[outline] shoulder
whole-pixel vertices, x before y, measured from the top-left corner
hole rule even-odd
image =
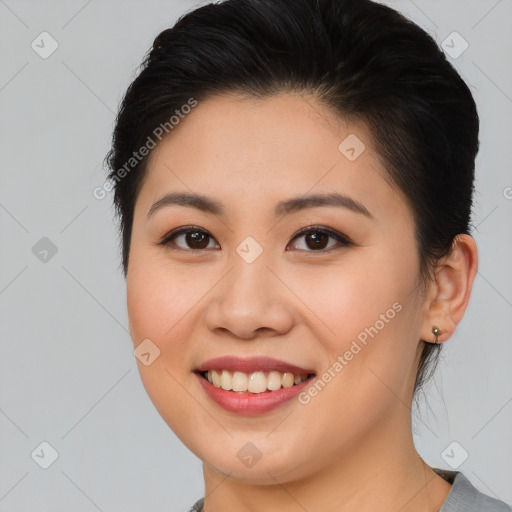
[[[477,489],[461,472],[444,470],[433,468],[440,475],[452,484],[452,488],[439,512],[512,512],[512,508],[504,502],[500,500],[484,494]],[[203,512],[204,498],[200,498],[187,512]]]
[[[452,484],[452,488],[439,512],[512,512],[512,507],[500,500],[489,496],[481,492],[467,479],[463,473],[457,471],[435,470]]]

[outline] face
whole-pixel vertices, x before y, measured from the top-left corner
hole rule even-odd
[[[410,402],[416,370],[422,313],[418,289],[419,268],[412,215],[403,197],[387,183],[382,163],[373,148],[370,133],[363,124],[344,122],[312,97],[282,94],[262,99],[218,95],[202,102],[151,153],[147,174],[136,202],[127,279],[127,299],[131,333],[135,348],[144,341],[145,363],[138,362],[142,382],[159,413],[184,444],[213,470],[241,480],[264,483],[286,482],[345,463],[354,455],[353,447],[371,446],[410,423],[410,411],[403,405]],[[176,194],[196,195],[208,200],[202,202]]]

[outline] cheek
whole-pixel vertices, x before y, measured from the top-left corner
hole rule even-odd
[[[405,299],[411,288],[412,273],[402,266],[404,272],[398,271],[396,262],[387,263],[380,252],[373,257],[366,256],[359,258],[359,254],[354,253],[353,257],[345,259],[342,263],[326,268],[308,269],[303,272],[290,271],[285,281],[292,283],[299,296],[315,315],[310,317],[317,323],[317,332],[320,328],[325,335],[330,349],[343,348],[347,340],[358,339],[363,342],[373,334],[382,335],[393,330],[397,323],[395,319],[399,316],[397,309],[402,309]]]
[[[138,343],[145,338],[150,338],[163,349],[167,339],[181,339],[178,335],[186,323],[186,316],[198,303],[205,292],[201,289],[207,285],[201,285],[200,279],[197,283],[192,272],[188,272],[182,267],[172,266],[153,250],[135,249],[130,256],[130,263],[127,278],[127,304],[130,327],[134,343]]]
[[[146,259],[134,256],[127,277],[127,304],[131,335],[135,347],[147,338],[159,348],[161,354],[147,367],[139,361],[137,362],[142,383],[153,404],[162,417],[173,430],[179,433],[184,442],[189,442],[186,426],[202,421],[199,408],[191,407],[191,396],[188,391],[190,382],[195,377],[191,375],[190,360],[190,337],[195,325],[194,308],[205,294],[208,285],[203,281],[194,282],[186,273],[170,269],[150,256]]]
[[[360,403],[370,403],[391,394],[385,384],[398,393],[405,393],[413,368],[417,345],[414,335],[417,329],[417,313],[414,298],[414,291],[417,270],[413,251],[410,259],[399,258],[392,248],[387,253],[381,249],[373,251],[367,251],[363,258],[356,254],[345,260],[343,265],[336,265],[329,269],[308,270],[304,275],[290,273],[287,279],[293,279],[299,296],[307,298],[305,302],[316,314],[311,316],[311,329],[322,344],[325,355],[324,360],[325,370],[336,375],[334,388],[340,389],[340,400],[355,403],[365,397]]]
[[[186,400],[181,387],[190,376],[190,334],[193,329],[194,308],[205,293],[201,288],[207,285],[195,281],[188,273],[171,267],[148,250],[134,250],[127,276],[127,305],[131,336],[135,348],[144,340],[149,339],[159,349],[159,355],[148,367],[138,361],[140,376],[148,394],[159,410],[166,405],[160,406],[160,402],[169,401],[169,397],[173,397],[173,401],[178,402]]]
[[[373,271],[333,272],[325,283],[317,274],[315,281],[318,286],[308,299],[322,321],[316,319],[316,338],[322,343],[325,354],[323,371],[319,376],[320,383],[311,386],[303,396],[304,411],[313,409],[315,417],[323,417],[328,425],[326,439],[332,439],[342,430],[345,437],[339,442],[347,446],[360,441],[394,413],[402,414],[412,382],[415,345],[410,335],[415,316],[415,310],[408,301],[409,290],[405,282],[398,282],[392,275],[377,271],[378,267]],[[322,449],[327,453],[332,448],[327,441]],[[323,323],[333,331],[328,330]]]

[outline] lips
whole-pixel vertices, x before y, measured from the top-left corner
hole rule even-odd
[[[195,371],[202,388],[210,399],[225,410],[242,415],[251,415],[262,414],[283,405],[299,394],[310,382],[315,376],[315,371],[268,357],[255,357],[247,359],[229,356],[208,360],[199,366]],[[254,383],[238,388],[235,382],[244,374],[249,377],[249,381],[253,377],[257,380],[264,380],[266,376],[270,376],[269,385],[267,389],[260,383]],[[291,377],[291,379],[282,378],[282,387],[278,385],[274,386],[275,378],[280,374]],[[223,374],[222,385],[218,379],[219,374]],[[231,374],[236,375],[238,379],[231,379]],[[210,379],[214,373],[214,380]],[[278,378],[277,385],[281,382]]]
[[[264,372],[277,371],[283,373],[287,372],[296,375],[306,375],[314,373],[314,370],[300,367],[286,362],[271,358],[265,357],[241,358],[230,356],[225,356],[208,360],[200,365],[195,371],[202,372],[210,370],[227,370],[232,372],[239,371],[248,374],[259,371]]]

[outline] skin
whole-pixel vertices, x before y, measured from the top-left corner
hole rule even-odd
[[[199,104],[151,153],[146,177],[136,202],[127,279],[127,305],[134,347],[149,337],[161,353],[148,367],[138,362],[142,382],[158,412],[185,445],[203,461],[206,512],[237,511],[299,510],[408,512],[438,511],[452,487],[425,464],[414,448],[411,430],[411,407],[416,367],[423,340],[433,341],[432,325],[441,326],[440,343],[450,339],[467,306],[477,266],[477,248],[471,236],[459,235],[450,254],[440,262],[435,278],[425,290],[419,284],[419,261],[411,212],[403,196],[386,181],[384,167],[373,147],[370,133],[364,124],[342,121],[313,97],[283,93],[262,99],[230,95],[213,96]],[[263,415],[248,417],[225,411],[207,397],[192,370],[212,357],[235,354],[243,357],[266,355],[314,370],[318,377],[349,349],[353,340],[397,302],[403,307],[307,405],[292,401]],[[273,215],[276,202],[310,193],[343,193],[367,207],[372,218],[342,207],[324,205],[279,216]],[[224,204],[224,217],[182,205],[167,206],[146,217],[151,206],[168,192],[192,192],[206,195]],[[182,226],[197,226],[210,235],[205,249],[191,247],[182,235],[166,246],[157,244],[168,234]],[[293,238],[302,227],[323,226],[346,236],[353,242],[346,246],[329,237],[320,249],[315,249],[308,234]],[[358,136],[367,149],[351,162],[337,148],[350,133]],[[263,253],[249,265],[235,249],[249,235],[263,247]],[[261,451],[261,459],[249,469],[236,454],[249,441]]]

